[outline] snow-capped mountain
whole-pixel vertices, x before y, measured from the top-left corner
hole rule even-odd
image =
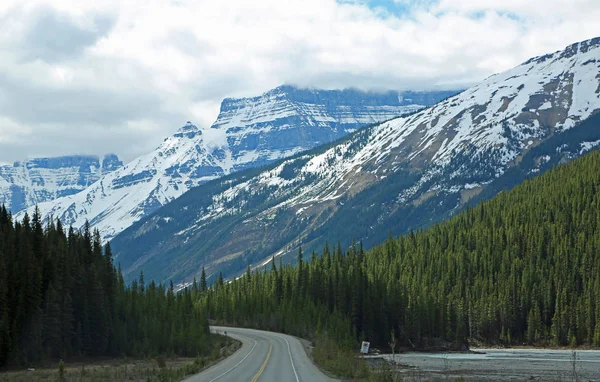
[[[397,234],[428,225],[450,215],[473,200],[482,200],[532,175],[589,151],[600,142],[600,38],[570,45],[565,50],[532,59],[506,72],[489,77],[479,84],[413,115],[395,119],[358,132],[330,148],[317,149],[280,162],[259,173],[244,172],[199,187],[131,227],[112,241],[116,256],[129,278],[143,270],[146,276],[158,280],[186,281],[197,275],[202,265],[211,273],[222,271],[230,275],[252,264],[259,266],[274,256],[296,253],[300,243],[306,251],[320,248],[325,242],[349,244],[352,238],[364,241],[365,246],[376,244],[390,233]]]
[[[223,133],[222,139],[226,139],[229,150],[224,153],[230,162],[225,164],[226,172],[263,165],[284,157],[334,141],[362,127],[414,112],[457,93],[453,91],[411,92],[400,92],[370,93],[352,89],[337,90],[304,89],[284,84],[257,97],[237,99],[226,98],[222,103],[220,113],[212,128]]]
[[[291,86],[281,86],[258,97],[224,100],[218,117],[212,128],[202,129],[189,122],[173,135],[165,139],[155,151],[134,160],[116,171],[106,175],[80,193],[38,205],[44,216],[55,216],[65,224],[81,227],[87,219],[94,228],[98,228],[105,239],[110,239],[135,222],[180,196],[191,188],[211,180],[241,169],[260,166],[340,138],[360,127],[414,111],[448,96],[454,92],[397,93],[370,93],[353,90],[335,91],[296,88]]]
[[[81,155],[32,159],[21,162],[16,162],[11,166],[0,166],[0,204],[4,204],[8,209],[15,213],[33,205],[66,196],[78,193],[98,180],[102,175],[112,172],[123,165],[116,155],[110,154],[104,157],[102,161],[96,156],[85,156]]]

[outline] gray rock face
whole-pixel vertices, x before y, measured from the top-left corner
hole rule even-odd
[[[307,150],[339,139],[363,126],[380,122],[413,112],[436,103],[456,93],[455,91],[417,92],[398,92],[392,91],[381,93],[365,92],[353,89],[337,90],[302,89],[292,86],[284,85],[267,92],[258,97],[235,99],[226,99],[222,102],[220,114],[211,129],[225,130],[235,170],[266,164],[285,155],[274,156],[272,152],[291,153]],[[251,166],[243,159],[249,155],[254,155]]]
[[[11,166],[0,166],[0,204],[5,204],[14,214],[33,205],[66,196],[76,194],[95,182],[104,174],[111,172],[122,166],[122,162],[113,153],[105,156],[101,163],[97,156],[80,155],[44,158],[38,158],[20,162],[16,162]]]
[[[102,168],[104,172],[110,172],[115,170],[123,166],[123,162],[119,160],[119,158],[114,154],[107,154],[103,159],[102,164]]]

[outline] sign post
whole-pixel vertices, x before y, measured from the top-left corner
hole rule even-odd
[[[369,349],[370,345],[370,342],[363,341],[361,347],[360,353],[364,354],[368,354]]]

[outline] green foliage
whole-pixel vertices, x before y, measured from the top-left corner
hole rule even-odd
[[[373,382],[399,382],[403,380],[399,374],[395,373],[391,365],[387,362],[383,360],[382,365],[370,371],[368,381]]]
[[[110,246],[102,247],[99,232],[91,232],[87,223],[81,233],[71,229],[65,234],[60,221],[48,221],[44,228],[37,212],[30,218],[26,215],[22,222],[14,222],[4,207],[0,208],[0,365],[28,365],[46,359],[66,359],[74,357],[120,356],[149,357],[161,354],[176,354],[184,356],[207,355],[211,353],[214,339],[210,334],[206,315],[196,307],[190,289],[175,294],[173,290],[152,282],[146,286],[142,276],[129,287],[125,286],[120,270],[115,270]]]
[[[356,352],[353,352],[351,349],[342,347],[334,340],[325,334],[320,333],[316,336],[315,345],[312,355],[316,363],[325,369],[339,377],[352,378],[366,378],[369,374],[368,366],[364,360],[356,358]]]
[[[64,382],[66,381],[65,370],[65,365],[63,360],[61,359],[59,363],[59,365],[57,379],[58,382]]]
[[[166,362],[164,356],[160,356],[156,358],[156,362],[159,369],[163,369],[166,368]]]
[[[63,370],[64,382],[71,382],[90,381],[94,382],[135,381],[147,381],[151,382],[166,381],[181,381],[186,377],[197,373],[236,352],[241,346],[240,342],[224,336],[214,335],[214,345],[217,351],[205,356],[197,356],[193,359],[178,357],[158,357],[154,359],[147,358],[143,359],[102,359],[86,360],[87,364],[74,366],[67,369],[66,364]],[[0,372],[0,381],[25,382],[46,382],[60,380],[60,364],[59,370],[40,367],[28,370],[12,370],[5,373]],[[163,367],[158,367],[158,358],[165,362]],[[76,363],[82,360],[75,360]]]
[[[594,333],[600,321],[598,306],[600,302],[600,260],[598,253],[600,242],[600,195],[597,190],[600,179],[600,153],[596,152],[525,183],[448,221],[416,234],[389,241],[373,249],[366,259],[373,280],[393,280],[403,297],[404,320],[400,322],[405,339],[422,345],[428,338],[439,337],[460,342],[470,338],[489,343],[545,343],[560,345],[592,344]]]

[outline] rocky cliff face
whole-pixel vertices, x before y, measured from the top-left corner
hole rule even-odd
[[[352,239],[361,240],[368,247],[387,237],[390,231],[395,235],[433,223],[449,216],[471,202],[488,198],[528,177],[583,154],[600,144],[600,38],[571,45],[562,51],[532,59],[508,71],[489,77],[477,85],[415,114],[395,119],[355,133],[332,147],[315,150],[280,162],[261,172],[245,172],[199,187],[135,225],[113,240],[115,253],[126,274],[138,274],[141,268],[146,276],[158,280],[190,280],[203,265],[209,274],[222,271],[231,275],[250,264],[259,266],[273,256],[296,255],[299,242],[306,252],[320,248],[326,241],[348,245]]]
[[[116,155],[105,155],[102,161],[96,156],[69,156],[46,158],[38,158],[20,162],[16,162],[11,166],[0,166],[0,204],[5,204],[14,214],[28,207],[65,196],[76,194],[95,182],[103,175],[118,169],[122,164]]]
[[[82,192],[39,205],[43,215],[58,218],[65,224],[80,227],[87,219],[94,228],[98,228],[105,239],[109,239],[139,220],[198,185],[242,169],[260,166],[340,138],[363,126],[413,112],[427,106],[416,102],[436,102],[455,92],[396,93],[370,93],[353,90],[334,91],[297,88],[283,85],[255,98],[224,99],[218,119],[211,128],[202,129],[189,122],[168,138],[154,151],[138,158],[113,172],[101,177]]]
[[[456,93],[448,91],[430,92],[399,92],[371,93],[351,89],[339,90],[301,89],[293,86],[280,86],[257,97],[237,99],[226,99],[222,102],[220,114],[211,128],[226,132],[227,145],[230,150],[232,170],[236,170],[265,164],[286,156],[337,140],[361,127],[407,114],[433,104]]]

